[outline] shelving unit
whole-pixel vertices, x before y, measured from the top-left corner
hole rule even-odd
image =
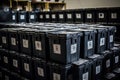
[[[49,1],[45,2],[42,1],[38,2],[39,1],[35,2],[37,1],[23,0],[10,0],[10,6],[12,9],[14,4],[14,8],[16,6],[22,5],[24,8],[26,6],[27,7],[27,11],[33,10],[31,9],[34,8],[39,8],[44,11],[55,10],[65,10],[66,8],[66,3],[62,2],[47,2]]]

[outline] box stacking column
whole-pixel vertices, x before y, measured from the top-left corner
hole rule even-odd
[[[69,31],[55,31],[57,32],[52,32],[48,33],[50,48],[50,57],[51,61],[53,61],[63,64],[68,64],[79,59],[80,49],[80,39],[81,33],[77,32]]]

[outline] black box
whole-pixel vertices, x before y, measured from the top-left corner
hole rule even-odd
[[[2,68],[2,80],[13,80],[11,79],[11,75],[10,71],[4,68]]]
[[[79,59],[80,50],[79,46],[80,48],[80,39],[81,33],[71,31],[67,31],[68,30],[64,31],[57,31],[48,33],[50,48],[50,59],[53,61],[58,62],[63,64],[67,64],[77,60]]]
[[[15,72],[16,73],[20,73],[21,67],[21,62],[19,53],[14,51],[9,51],[10,55],[10,65],[11,63],[10,67],[11,71]]]
[[[2,70],[0,66],[0,80],[2,80]]]
[[[54,22],[58,22],[58,18],[57,11],[51,11],[51,15],[50,13],[51,17],[51,21]]]
[[[106,8],[97,8],[96,11],[96,23],[105,24],[107,24],[108,18],[108,9]]]
[[[95,16],[95,9],[85,9],[85,23],[95,23],[95,19],[96,21]]]
[[[11,28],[13,29],[8,29],[9,39],[9,43],[10,41],[9,45],[10,49],[9,47],[10,50],[18,51],[19,53],[20,49],[20,43],[19,39],[20,41],[20,37],[18,33],[18,31],[21,29],[17,28],[19,29]]]
[[[36,30],[30,29],[25,29],[20,31],[19,30],[20,38],[20,48],[22,53],[27,55],[32,56],[33,54],[32,55],[33,49],[32,50],[33,43],[32,38],[33,34],[35,31]]]
[[[17,73],[11,72],[11,79],[9,80],[21,80],[20,74],[19,76]]]
[[[28,14],[28,22],[31,23],[38,21],[37,20],[37,16],[35,11],[29,11]]]
[[[18,22],[21,23],[26,23],[27,21],[27,12],[25,11],[18,11]]]
[[[88,59],[93,61],[91,69],[91,80],[97,80],[101,79],[102,73],[102,64],[103,56],[94,54],[94,55],[88,57]]]
[[[99,27],[108,29],[107,33],[106,44],[106,46],[107,44],[106,49],[108,49],[108,50],[114,46],[114,40],[115,36],[116,28],[115,26],[97,26]]]
[[[58,22],[61,23],[65,23],[66,21],[65,11],[63,10],[59,11],[57,11],[58,18]]]
[[[16,23],[18,22],[18,16],[17,11],[13,11],[12,10],[11,15],[12,13],[11,22]]]
[[[74,17],[75,17],[73,13],[74,13],[74,10],[65,10],[66,22],[67,23],[73,23],[74,21]]]
[[[113,73],[108,73],[104,76],[103,80],[117,80],[116,77],[117,76]]]
[[[25,77],[29,79],[32,79],[33,80],[34,76],[33,71],[33,64],[32,60],[30,56],[22,55],[23,54],[20,55],[21,59],[21,74],[24,78]]]
[[[84,19],[85,21],[84,16],[84,10],[82,9],[77,9],[73,11],[74,17],[74,22],[77,23],[84,23],[85,22]]]
[[[71,80],[72,74],[71,69],[71,65],[64,65],[53,63],[49,63],[50,71],[50,80]]]
[[[113,70],[114,69],[118,67],[119,67],[120,63],[120,48],[116,47],[114,47],[110,49],[113,53],[112,60],[113,58],[112,62],[113,60],[112,65]]]
[[[81,40],[80,44],[81,42],[80,47],[81,45],[80,50],[80,58],[87,58],[89,56],[93,55],[95,52],[95,44],[94,46],[95,40],[95,34],[96,32],[92,30],[88,29],[72,29],[72,31],[79,32],[79,33],[83,33],[83,37],[82,35]]]
[[[108,8],[108,24],[119,24],[120,18],[120,8]]]
[[[5,49],[2,49],[1,52],[2,57],[1,55],[2,67],[5,68],[10,69],[10,58],[9,51]]]
[[[0,68],[2,65],[2,47],[0,47],[0,54],[1,52],[0,57]]]
[[[45,15],[44,14],[46,13],[42,12],[39,12],[39,22],[45,22]]]
[[[45,22],[51,22],[51,15],[50,17],[51,13],[51,12],[46,11],[45,13],[44,11]]]
[[[91,80],[91,62],[87,60],[83,59],[79,59],[79,61],[73,62],[72,67],[73,80]]]
[[[1,35],[2,47],[2,48],[7,49],[9,49],[9,42],[8,33],[8,29],[6,28],[4,28],[0,30]]]
[[[34,69],[35,79],[36,80],[42,79],[43,80],[47,80],[51,77],[49,77],[50,73],[49,75],[49,69],[47,65],[46,61],[42,60],[38,58],[33,58]]]
[[[112,68],[112,59],[113,53],[111,51],[107,50],[98,54],[102,55],[104,57],[103,60],[102,65],[103,71],[102,69],[102,74],[105,75],[107,73],[111,72]]]

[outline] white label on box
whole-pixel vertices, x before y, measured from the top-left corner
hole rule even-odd
[[[44,77],[44,70],[42,68],[38,67],[38,75]]]
[[[93,47],[93,41],[88,41],[88,49],[92,49]]]
[[[24,62],[24,67],[25,71],[30,72],[29,64],[25,63]]]
[[[111,19],[117,19],[117,13],[111,13]]]
[[[11,43],[12,45],[16,45],[16,39],[15,38],[11,38]]]
[[[63,19],[63,14],[59,14],[59,18],[62,19]]]
[[[18,61],[14,59],[13,60],[13,65],[14,67],[18,67]]]
[[[40,41],[35,41],[35,46],[36,50],[40,50],[41,52],[42,48],[41,43]]]
[[[40,15],[40,19],[43,19],[43,15]]]
[[[53,74],[53,80],[61,80],[61,78],[60,74],[54,73]]]
[[[105,38],[100,38],[100,46],[106,45],[105,44]]]
[[[5,80],[9,80],[9,76],[5,75]]]
[[[76,14],[76,18],[79,19],[81,18],[81,14]]]
[[[111,41],[109,41],[110,43],[113,42],[113,35],[110,35],[109,39],[110,38],[109,40]]]
[[[72,14],[67,14],[67,18],[70,19],[72,18]]]
[[[87,72],[82,75],[82,80],[88,80],[89,78],[88,79],[89,75],[88,74],[90,73]]]
[[[7,65],[8,61],[8,57],[4,56],[4,63],[6,63]]]
[[[2,37],[2,43],[6,44],[6,37]]]
[[[23,46],[24,48],[28,48],[28,40],[24,39],[23,40]]]
[[[119,61],[119,56],[116,56],[115,59],[115,63],[118,63]]]
[[[99,13],[99,18],[102,19],[104,18],[104,13]]]
[[[61,54],[61,48],[60,44],[53,44],[53,52],[57,54]]]
[[[46,14],[46,18],[49,19],[49,14]]]
[[[96,67],[96,74],[99,74],[101,70],[101,69],[100,65]]]
[[[55,19],[56,18],[55,14],[52,14],[52,18]]]
[[[87,19],[91,19],[92,18],[92,14],[90,13],[87,14]]]
[[[110,67],[110,60],[107,60],[106,63],[106,68]]]
[[[36,17],[34,15],[30,15],[30,19],[34,19]]]
[[[77,44],[72,44],[71,47],[71,54],[73,54],[77,52]]]
[[[22,20],[25,19],[25,15],[20,15],[20,19]]]
[[[15,15],[12,15],[12,20],[15,20]]]

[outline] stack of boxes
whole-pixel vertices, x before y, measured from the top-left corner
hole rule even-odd
[[[1,43],[0,54],[0,67],[1,65],[0,71],[2,75],[2,77],[0,77],[4,80],[8,79],[11,80],[15,79],[22,80],[75,80],[113,80],[113,79],[117,80],[119,75],[119,70],[120,56],[119,52],[120,52],[119,46],[114,46],[114,36],[116,28],[113,26],[94,25],[82,24],[71,24],[49,23],[33,23],[31,24],[9,24],[9,27],[13,27],[11,28],[4,28],[0,30],[2,45]]]

